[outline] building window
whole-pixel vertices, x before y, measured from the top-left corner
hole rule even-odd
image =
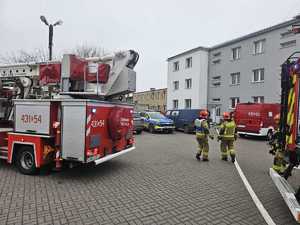
[[[264,50],[265,40],[258,40],[260,41],[255,41],[254,43],[253,54],[260,54],[264,52]]]
[[[220,64],[221,60],[222,59],[217,59],[212,61],[213,65]]]
[[[281,48],[286,48],[294,46],[296,46],[296,40],[291,40],[293,41],[289,41],[281,43],[280,44]]]
[[[214,98],[213,97],[212,102],[217,103],[218,103],[222,100],[219,98]]]
[[[191,109],[191,99],[185,99],[185,109]]]
[[[179,69],[179,61],[177,61],[173,63],[173,71],[178,71]]]
[[[236,106],[240,101],[238,97],[234,97],[230,98],[230,108],[233,109],[236,107]]]
[[[219,87],[221,84],[221,76],[215,76],[213,77],[212,78],[212,86],[215,87]]]
[[[185,79],[185,88],[187,89],[191,89],[192,87],[192,79],[191,78],[189,79]]]
[[[231,85],[239,85],[240,83],[240,73],[239,72],[237,73],[232,73],[231,76]]]
[[[179,81],[175,81],[174,80],[173,85],[174,90],[178,90],[179,88]]]
[[[233,48],[232,51],[232,60],[236,60],[240,59],[240,57],[241,47],[235,47],[237,48]]]
[[[186,68],[191,68],[192,66],[192,57],[188,57],[190,58],[186,58],[185,63],[186,61]]]
[[[213,53],[213,57],[216,57],[221,56],[221,52],[215,52],[217,53]]]
[[[221,108],[219,107],[214,108],[216,109],[216,116],[220,117],[221,115]]]
[[[173,109],[178,109],[178,100],[176,99],[174,100],[173,101]]]
[[[281,36],[281,38],[285,38],[290,37],[295,35],[292,30],[289,30],[280,34]]]
[[[255,96],[253,97],[252,98],[254,103],[264,103],[264,96]]]
[[[156,94],[156,98],[158,101],[160,93],[158,91]]]
[[[253,70],[253,78],[252,82],[263,82],[264,80],[264,70],[262,67],[261,69],[257,69]]]

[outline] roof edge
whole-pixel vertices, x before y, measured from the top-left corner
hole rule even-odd
[[[168,58],[167,57],[167,61],[169,61],[182,55],[184,55],[192,53],[199,50],[209,51],[210,49],[211,48],[200,46],[189,50],[187,50],[185,51],[175,55]]]
[[[237,38],[232,39],[228,41],[224,42],[220,44],[214,45],[210,47],[206,47],[200,46],[177,54],[166,59],[168,60],[165,61],[169,61],[183,55],[189,54],[199,50],[210,51],[233,44],[233,43],[245,40],[262,34],[273,31],[274,30],[279,29],[283,27],[291,25],[295,23],[300,23],[300,19],[299,18],[295,18],[290,20],[276,24],[277,25],[270,26],[266,28],[250,33]]]

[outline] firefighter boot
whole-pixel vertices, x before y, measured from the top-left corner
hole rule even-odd
[[[198,152],[196,155],[196,158],[199,162],[200,160],[200,154]]]
[[[231,156],[231,162],[234,163],[235,161],[235,155],[233,154],[229,155]]]

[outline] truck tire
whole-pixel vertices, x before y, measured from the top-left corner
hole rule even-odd
[[[141,134],[142,132],[142,128],[141,130],[137,130],[136,133],[137,134]]]
[[[32,175],[37,173],[38,169],[36,168],[35,161],[34,153],[32,147],[28,146],[24,146],[20,148],[17,154],[16,163],[18,170],[23,174],[28,175]]]

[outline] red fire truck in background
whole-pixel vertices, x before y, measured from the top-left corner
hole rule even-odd
[[[70,54],[64,55],[61,62],[49,62],[7,65],[0,66],[0,158],[11,164],[15,164],[22,174],[35,174],[43,165],[52,164],[58,169],[65,163],[71,166],[82,163],[92,163],[99,164],[130,151],[134,149],[133,124],[133,106],[120,102],[123,95],[134,92],[136,87],[136,74],[134,68],[139,58],[138,54],[133,49],[106,56],[83,59]]]
[[[275,126],[274,116],[280,112],[280,104],[273,103],[239,103],[236,107],[234,114],[234,118],[237,125],[237,130],[239,135],[242,136],[248,135],[265,137],[267,136],[270,138],[274,130]]]

